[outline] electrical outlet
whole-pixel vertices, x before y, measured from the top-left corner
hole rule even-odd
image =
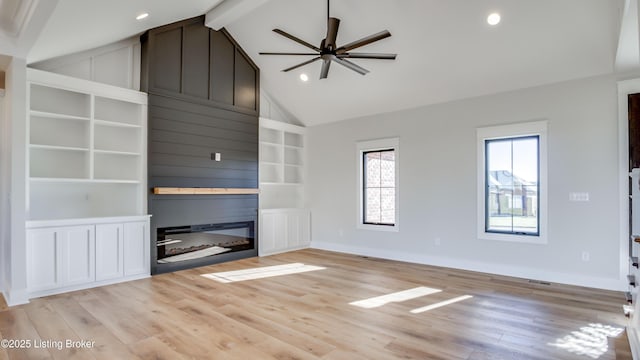
[[[588,262],[590,259],[590,253],[586,251],[583,251],[582,254],[582,261]]]
[[[589,200],[589,193],[587,192],[571,192],[569,195],[569,200],[573,202],[588,202]]]

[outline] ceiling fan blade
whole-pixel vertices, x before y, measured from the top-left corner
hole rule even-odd
[[[337,57],[333,57],[332,60],[343,66],[344,66],[362,75],[366,75],[369,71],[368,70],[363,68],[356,64],[345,59],[341,59]]]
[[[327,29],[327,33],[325,41],[325,46],[331,49],[331,50],[336,49],[336,42],[338,30],[339,28],[340,20],[336,18],[330,17],[328,20]]]
[[[343,53],[335,55],[339,58],[343,59],[347,58],[370,59],[376,59],[395,60],[397,55],[398,54],[376,53]]]
[[[364,46],[366,45],[380,40],[392,36],[388,30],[384,30],[380,32],[350,43],[340,47],[340,48],[336,49],[336,53],[340,54],[345,53],[353,49]]]
[[[325,79],[328,77],[329,67],[330,69],[331,60],[323,60],[323,64],[321,70],[320,79]]]
[[[319,55],[318,57],[312,59],[301,63],[291,67],[282,70],[283,72],[287,72],[303,66],[311,63],[316,61],[320,59]]]
[[[277,29],[273,29],[273,31],[285,37],[313,50],[317,52],[321,52],[319,48],[315,46],[286,32],[280,29],[275,28]]]
[[[315,53],[302,53],[284,52],[261,52],[258,54],[263,55],[294,55],[301,56],[312,55],[316,56],[319,54]]]

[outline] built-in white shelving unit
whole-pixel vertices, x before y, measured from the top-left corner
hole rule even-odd
[[[145,188],[146,171],[146,94],[130,90],[31,69],[29,73],[29,133],[28,156],[29,165],[28,204],[28,220],[34,220],[134,215],[146,214]]]
[[[307,247],[310,241],[310,212],[305,207],[304,191],[306,158],[305,154],[306,128],[264,118],[260,118],[260,218],[259,255],[267,255]]]
[[[627,305],[625,311],[630,318],[627,333],[633,354],[635,358],[640,356],[640,297],[638,292],[640,277],[639,261],[640,253],[640,243],[635,239],[640,239],[640,200],[640,169],[636,168],[630,172],[630,187],[629,191],[630,205],[630,236],[629,240],[630,244],[629,275],[629,289],[628,296],[631,303]]]
[[[149,217],[146,213],[146,141],[147,95],[140,92],[28,68],[27,74],[28,140],[26,145],[27,163],[27,286],[30,296],[39,296],[148,276],[149,272]]]

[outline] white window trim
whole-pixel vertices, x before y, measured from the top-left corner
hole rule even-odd
[[[368,230],[398,232],[399,228],[399,163],[400,153],[399,138],[387,138],[357,142],[357,147],[358,165],[357,169],[358,173],[358,181],[357,186],[358,202],[357,229]],[[363,171],[363,153],[371,151],[382,150],[385,149],[394,149],[395,163],[395,222],[393,226],[387,225],[364,224],[363,189],[364,184]]]
[[[478,212],[477,221],[477,235],[479,239],[504,241],[526,243],[545,244],[548,242],[547,231],[548,208],[547,155],[547,120],[479,128],[477,130],[477,208]],[[528,235],[506,234],[493,233],[485,231],[485,180],[485,140],[526,136],[535,136],[536,134],[539,138],[539,232],[538,236]]]

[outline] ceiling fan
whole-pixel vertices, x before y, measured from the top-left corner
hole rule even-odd
[[[342,46],[338,47],[336,42],[340,20],[329,15],[329,0],[327,0],[327,33],[326,38],[322,40],[319,47],[313,45],[278,28],[272,30],[276,33],[315,51],[314,53],[272,52],[260,52],[259,55],[293,55],[297,56],[302,55],[317,56],[311,59],[283,70],[283,72],[287,72],[322,59],[323,62],[320,75],[320,79],[327,78],[331,62],[335,62],[362,75],[368,74],[368,70],[348,60],[349,59],[372,59],[395,60],[397,54],[379,53],[364,53],[352,52],[350,51],[391,36],[389,30],[384,30]]]

